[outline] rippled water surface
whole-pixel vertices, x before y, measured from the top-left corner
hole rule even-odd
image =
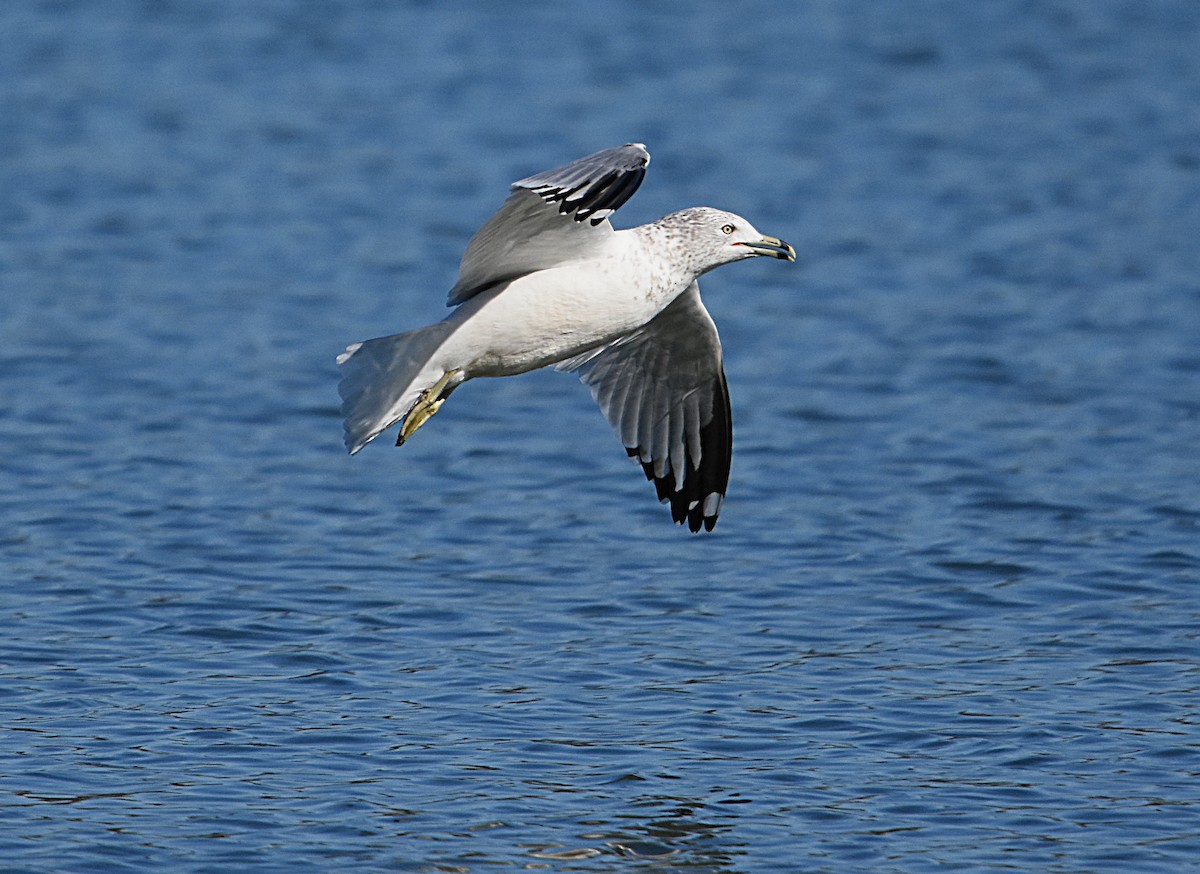
[[[1190,2],[641,3],[444,6],[416,3],[12,2],[0,11],[0,871],[932,871],[1174,872],[1200,869],[1200,60],[1200,7]],[[675,527],[575,380],[554,372],[470,384],[402,451],[381,443],[350,459],[341,449],[333,358],[348,342],[436,320],[466,240],[518,177],[629,139],[646,141],[655,157],[643,189],[617,218],[625,226],[698,202],[734,210],[797,246],[800,262],[732,265],[705,278],[705,297],[724,337],[736,425],[733,481],[717,532],[697,537]]]

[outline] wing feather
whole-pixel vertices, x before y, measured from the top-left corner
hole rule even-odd
[[[635,143],[595,153],[558,168],[521,179],[511,185],[511,194],[502,206],[473,236],[461,261],[458,281],[448,295],[448,306],[458,305],[493,285],[566,262],[590,257],[604,246],[613,229],[606,219],[634,194],[644,177],[650,156],[643,145]]]
[[[519,180],[511,185],[514,190],[522,188],[532,190],[548,204],[557,204],[558,211],[579,223],[590,221],[595,226],[604,219],[595,215],[598,210],[614,211],[630,198],[643,179],[650,155],[641,143],[628,143],[621,147],[604,150],[577,160],[566,165]]]
[[[669,502],[673,519],[695,531],[714,528],[727,489],[732,451],[732,419],[719,339],[715,326],[700,300],[698,287],[695,283],[645,326],[600,349],[590,351],[558,365],[558,369],[576,372],[587,386],[632,458],[638,459],[648,479],[654,482],[659,501]]]

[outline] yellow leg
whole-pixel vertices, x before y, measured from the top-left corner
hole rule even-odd
[[[424,391],[406,415],[402,423],[396,445],[400,446],[440,409],[450,391],[458,385],[458,381],[451,382],[460,374],[458,370],[446,371],[434,385]]]

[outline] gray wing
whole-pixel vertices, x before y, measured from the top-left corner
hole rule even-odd
[[[649,323],[614,342],[561,363],[556,368],[578,373],[630,454],[639,460],[648,479],[654,481],[660,502],[669,501],[675,523],[687,523],[691,531],[713,530],[727,489],[732,452],[732,418],[717,329],[701,301],[696,282]]]
[[[642,181],[650,156],[642,144],[633,143],[590,155],[558,168],[513,182],[508,200],[473,236],[461,261],[458,281],[449,294],[448,306],[458,305],[491,285],[569,261],[587,258],[614,232],[606,218],[632,196]]]

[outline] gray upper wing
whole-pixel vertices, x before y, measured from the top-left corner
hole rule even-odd
[[[589,257],[613,231],[606,218],[630,198],[642,181],[650,156],[643,145],[634,143],[598,152],[557,168],[513,182],[509,198],[472,238],[461,261],[458,281],[449,293],[448,306],[455,306],[495,283],[511,280],[530,272]]]
[[[715,325],[702,303],[696,282],[649,323],[614,342],[561,363],[557,369],[578,373],[630,454],[639,460],[648,478],[654,481],[660,502],[669,500],[674,521],[681,524],[686,521],[691,531],[713,530],[728,486],[732,447],[732,419],[719,339]]]

